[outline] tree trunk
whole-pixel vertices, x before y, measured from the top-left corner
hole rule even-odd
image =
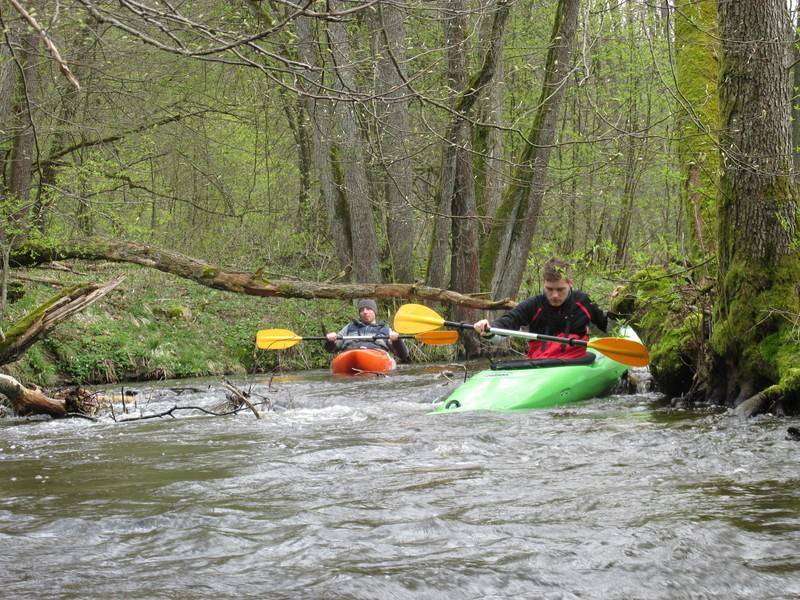
[[[719,274],[719,295],[714,307],[715,319],[711,342],[719,358],[717,372],[707,388],[708,397],[719,397],[729,405],[737,405],[752,396],[757,402],[747,402],[749,414],[765,409],[778,410],[774,403],[793,400],[800,398],[800,347],[793,332],[793,321],[800,312],[800,251],[798,247],[798,203],[791,174],[790,75],[788,69],[793,38],[784,0],[719,0],[719,37],[722,51],[719,88],[722,123],[720,142],[722,173],[718,206],[720,239],[718,252]],[[773,406],[762,405],[767,399]]]
[[[66,401],[50,398],[37,389],[29,389],[20,384],[15,378],[0,373],[0,394],[8,398],[16,414],[20,416],[25,416],[43,414],[56,418],[67,417]]]
[[[61,84],[59,113],[48,155],[51,156],[58,155],[82,141],[76,139],[76,132],[79,128],[75,118],[85,96],[81,96],[77,88],[65,79]],[[83,82],[84,72],[92,70],[95,62],[95,54],[101,34],[96,20],[89,16],[86,21],[79,25],[75,37],[74,54],[81,57],[81,62],[73,67],[73,75]],[[36,197],[36,226],[44,234],[47,218],[47,194],[54,192],[55,183],[59,165],[58,161],[46,159],[40,161],[41,176]],[[155,199],[153,198],[152,206],[153,222],[155,219]],[[152,160],[150,160],[151,172],[152,174]]]
[[[383,3],[378,5],[373,17],[374,48],[377,55],[375,60],[376,78],[376,93],[382,97],[376,104],[376,117],[379,124],[380,158],[384,173],[383,186],[386,202],[386,230],[394,282],[414,282],[414,265],[413,252],[415,236],[414,225],[414,215],[409,200],[412,194],[412,165],[406,141],[410,134],[408,89],[403,86],[403,78],[398,70],[405,63],[406,49],[404,15],[402,10],[390,3]]]
[[[451,253],[450,286],[453,290],[467,294],[480,292],[479,263],[479,224],[472,164],[472,131],[469,116],[481,93],[485,93],[495,74],[495,68],[501,54],[502,36],[509,10],[505,2],[498,3],[484,57],[480,70],[468,81],[466,60],[467,6],[463,0],[452,0],[448,5],[449,17],[446,21],[446,36],[448,52],[448,85],[453,89],[462,90],[453,102],[454,115],[446,133],[442,164],[440,211],[451,213],[450,226]],[[444,276],[442,265],[436,263],[436,246],[444,247],[447,238],[440,228],[436,233],[429,266],[429,280]],[[462,336],[467,356],[477,355],[481,350],[476,336],[467,334]],[[457,306],[451,318],[461,321],[475,321],[475,312]],[[448,219],[438,218],[437,227],[444,227]]]
[[[34,33],[18,37],[20,41],[14,52],[15,60],[9,56],[8,63],[13,69],[4,72],[0,84],[5,92],[13,90],[9,97],[0,99],[0,109],[8,119],[0,123],[0,127],[8,130],[12,138],[9,162],[8,182],[5,190],[0,189],[2,216],[0,223],[0,253],[2,257],[2,273],[0,277],[0,317],[4,314],[7,302],[9,273],[7,259],[12,248],[24,238],[30,226],[29,218],[31,211],[29,199],[31,189],[36,148],[35,122],[33,112],[36,108],[39,87],[35,53],[39,40],[38,34]],[[9,39],[17,38],[9,33]]]
[[[36,50],[39,40],[38,33],[33,33],[23,36],[18,55],[23,72],[18,79],[18,90],[16,95],[15,114],[14,121],[18,127],[14,135],[9,178],[8,193],[18,199],[26,207],[31,188],[36,149],[36,136],[33,112],[38,102],[38,75],[36,67]],[[27,207],[19,216],[23,221],[28,211]]]
[[[795,38],[793,49],[793,61],[794,65],[792,70],[793,74],[792,115],[793,165],[794,163],[795,180],[800,176],[800,6],[796,10]]]
[[[315,211],[311,205],[312,195],[312,149],[311,132],[308,119],[304,109],[304,99],[302,95],[292,99],[284,88],[279,87],[278,92],[282,100],[282,108],[294,140],[297,154],[300,188],[298,195],[297,217],[295,224],[295,230],[298,234],[309,228],[309,222],[315,224]],[[266,29],[274,26],[276,19],[269,11],[271,5],[255,0],[247,0],[247,5],[253,15],[257,18],[259,26]],[[280,47],[283,54],[293,60],[298,60],[298,47],[302,44],[307,44],[307,40],[298,40],[297,44],[291,46],[286,43],[281,43]],[[283,18],[288,17],[291,13],[289,6],[284,6]],[[316,233],[317,228],[312,225],[309,229]]]
[[[354,101],[338,103],[333,113],[336,130],[336,163],[340,176],[340,190],[347,202],[351,235],[353,264],[352,277],[355,282],[381,282],[379,247],[363,150],[364,142]],[[345,25],[339,21],[328,21],[327,26],[329,48],[334,65],[335,89],[345,95],[357,90],[351,49]],[[334,10],[341,7],[341,3],[332,1],[329,6]]]
[[[637,147],[641,144],[634,133],[639,129],[636,96],[638,92],[636,85],[631,85],[629,88],[634,96],[629,100],[628,117],[626,124],[627,131],[632,133],[625,136],[625,153],[626,159],[625,163],[624,184],[620,212],[612,236],[615,247],[614,265],[624,266],[628,251],[628,245],[633,214],[638,177],[637,160],[638,156]]]
[[[14,106],[15,91],[19,72],[16,62],[12,59],[8,43],[0,44],[0,122],[3,131],[4,137],[8,134],[12,124],[12,118]],[[5,172],[8,149],[0,146],[0,164]],[[6,34],[7,40],[13,44],[17,37],[10,27]],[[6,193],[5,188],[2,193]]]
[[[478,154],[475,160],[476,182],[476,193],[478,212],[482,218],[481,234],[484,238],[490,230],[492,218],[501,201],[505,167],[503,160],[504,142],[504,132],[491,125],[499,125],[502,121],[504,86],[503,31],[499,40],[493,34],[495,29],[493,25],[494,21],[487,18],[481,32],[483,52],[491,51],[492,46],[499,43],[499,49],[495,62],[495,72],[493,78],[487,85],[479,106],[479,120],[486,125],[478,125],[475,135],[475,149]]]
[[[533,124],[527,137],[530,143],[526,145],[515,169],[501,205],[498,210],[488,243],[481,256],[481,276],[485,286],[491,288],[493,297],[501,298],[516,296],[521,283],[539,216],[543,196],[546,188],[548,163],[561,101],[568,81],[572,50],[579,12],[579,0],[559,0],[546,63],[542,91]]]
[[[451,284],[448,275],[448,262],[451,269],[453,264],[451,237],[454,228],[451,219],[453,212],[453,196],[456,185],[455,177],[460,154],[468,151],[467,147],[462,148],[465,126],[463,116],[455,115],[449,125],[445,137],[441,160],[439,198],[428,262],[426,283],[435,287],[447,287]],[[453,91],[465,89],[467,82],[467,58],[466,38],[468,23],[468,14],[465,0],[443,0],[443,22],[447,64],[446,80],[448,88]],[[458,102],[458,96],[454,93],[451,104],[453,108]]]
[[[301,99],[303,110],[303,119],[308,121],[305,125],[310,131],[311,145],[311,157],[316,175],[322,205],[325,210],[328,228],[341,268],[347,271],[352,268],[351,238],[347,208],[342,203],[336,188],[332,162],[332,109],[330,101],[314,98],[310,95],[303,95]],[[315,21],[309,17],[298,17],[295,21],[298,51],[301,60],[310,66],[311,70],[301,75],[299,88],[317,96],[323,79],[320,68],[320,61],[317,53],[318,39],[314,29]]]
[[[681,203],[685,209],[683,230],[689,234],[689,257],[698,260],[715,251],[714,243],[716,227],[715,201],[719,159],[715,139],[719,121],[717,86],[719,44],[717,33],[717,0],[677,0],[675,14],[675,56],[679,106],[676,126],[677,152],[680,167],[683,173],[683,183],[681,191]]]

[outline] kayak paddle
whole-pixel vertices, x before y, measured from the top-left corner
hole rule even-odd
[[[314,340],[319,341],[326,341],[326,336],[300,336],[292,331],[285,329],[267,329],[257,331],[257,348],[272,350],[280,350],[292,347],[302,341]],[[437,331],[430,330],[416,335],[400,335],[404,339],[415,339],[420,342],[430,345],[446,345],[454,343],[458,340],[458,332],[445,330]],[[378,339],[389,339],[384,335],[367,335],[365,336],[351,336],[337,337],[337,339],[347,341],[374,341]]]
[[[497,335],[535,340],[554,342],[574,346],[582,346],[594,349],[615,361],[630,366],[646,366],[649,362],[649,354],[647,348],[642,344],[630,339],[610,337],[586,341],[527,332],[489,327],[488,332]],[[445,326],[463,329],[474,329],[472,324],[447,321],[434,311],[426,306],[417,304],[405,304],[400,307],[395,315],[393,328],[400,333],[407,334],[420,334]]]

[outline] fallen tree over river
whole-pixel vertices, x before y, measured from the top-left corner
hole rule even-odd
[[[181,277],[212,288],[255,296],[312,299],[338,299],[343,300],[367,297],[437,302],[484,310],[511,309],[517,304],[510,299],[494,301],[478,296],[465,295],[454,291],[412,283],[339,283],[313,282],[291,279],[268,279],[257,271],[253,273],[225,270],[219,266],[169,250],[139,243],[98,238],[63,241],[57,245],[47,245],[31,241],[12,252],[10,262],[12,267],[29,267],[56,260],[77,259],[132,263],[152,268]]]

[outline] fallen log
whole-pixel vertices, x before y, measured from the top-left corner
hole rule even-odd
[[[38,389],[27,389],[14,378],[8,375],[0,374],[0,393],[8,398],[15,413],[20,416],[25,416],[41,414],[48,415],[55,418],[62,418],[67,416],[66,401],[62,399],[50,398]]]
[[[67,289],[56,295],[11,326],[0,343],[0,365],[12,362],[20,358],[30,346],[59,323],[86,308],[107,294],[119,285],[125,277],[120,277],[103,284],[93,284],[74,287]]]
[[[44,245],[34,241],[29,242],[12,252],[10,263],[12,267],[34,266],[47,262],[68,259],[100,260],[137,264],[182,277],[212,288],[255,296],[314,299],[353,299],[367,297],[390,299],[395,298],[446,303],[478,309],[491,310],[513,308],[517,304],[509,299],[494,301],[477,296],[465,295],[454,291],[411,283],[386,284],[378,283],[362,283],[340,284],[284,279],[268,279],[257,271],[253,273],[223,270],[219,266],[172,251],[138,243],[98,238],[64,241],[56,247]]]

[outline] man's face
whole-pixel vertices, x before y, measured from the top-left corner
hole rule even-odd
[[[364,307],[359,311],[359,315],[362,322],[366,324],[370,324],[374,322],[376,317],[375,313],[372,309],[368,307]]]
[[[564,303],[568,296],[572,286],[572,280],[562,279],[556,281],[544,281],[544,292],[549,304],[555,307],[559,307]]]

